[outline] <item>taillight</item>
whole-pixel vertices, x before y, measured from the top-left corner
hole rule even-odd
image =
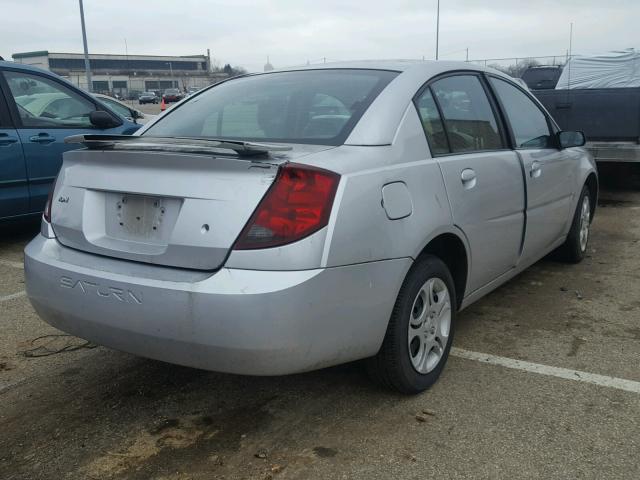
[[[53,182],[49,191],[47,200],[43,214],[43,217],[46,222],[51,223],[51,212],[53,200],[53,194],[56,186],[57,180],[57,176]]]
[[[340,176],[335,173],[319,168],[294,164],[288,164],[279,170],[275,180],[260,203],[240,235],[234,247],[239,250],[265,248],[279,246],[294,242],[312,234],[327,225]]]

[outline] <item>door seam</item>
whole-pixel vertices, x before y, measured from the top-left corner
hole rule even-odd
[[[515,266],[518,265],[523,254],[527,230],[528,220],[527,214],[528,210],[528,189],[526,173],[524,165],[524,161],[521,154],[516,150],[514,150],[517,156],[521,169],[522,178],[523,184],[524,201],[523,218],[523,224],[521,240],[519,252],[518,259]]]

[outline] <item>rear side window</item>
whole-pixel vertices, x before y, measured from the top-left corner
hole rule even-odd
[[[273,73],[237,78],[214,87],[190,99],[172,110],[146,131],[144,135],[218,138],[234,140],[340,145],[372,102],[387,84],[397,76],[398,72],[375,70],[341,69],[328,69]]]
[[[431,88],[441,109],[449,142],[453,153],[501,149],[505,148],[493,110],[479,78],[474,75],[458,75],[444,78],[433,83]]]
[[[449,149],[446,136],[440,115],[432,95],[431,91],[428,87],[415,101],[416,107],[431,150],[432,155],[445,154],[449,153]]]
[[[514,86],[505,81],[491,77],[490,81],[502,105],[513,132],[516,148],[549,148],[551,145],[551,137],[549,127],[546,116],[538,106],[524,93]]]

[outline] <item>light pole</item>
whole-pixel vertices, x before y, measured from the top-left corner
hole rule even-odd
[[[170,62],[165,62],[169,65],[170,68],[170,72],[172,84],[172,88],[174,87],[173,80],[174,82],[173,76],[172,63]]]
[[[437,15],[436,36],[436,46],[435,59],[438,60],[439,56],[439,24],[440,4],[440,0],[437,0]]]
[[[87,83],[87,91],[92,93],[92,85],[90,65],[89,58],[87,42],[86,30],[85,25],[83,5],[83,0],[79,0],[79,4],[81,21],[82,32],[84,49],[84,59],[86,75]]]

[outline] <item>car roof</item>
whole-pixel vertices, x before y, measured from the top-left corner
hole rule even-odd
[[[11,61],[0,61],[0,67],[6,67],[19,70],[29,71],[41,73],[46,73],[50,75],[52,74],[52,72],[33,66],[25,64],[15,62]]]
[[[362,60],[338,62],[333,62],[289,67],[278,69],[265,73],[265,74],[288,71],[331,69],[362,69],[387,70],[400,72],[417,71],[423,72],[426,75],[433,76],[453,70],[461,70],[484,71],[495,73],[501,73],[491,68],[468,62],[458,61],[413,60],[397,59],[395,60]]]
[[[283,68],[266,72],[254,73],[233,77],[223,82],[209,86],[204,91],[226,82],[252,77],[284,72],[321,70],[330,69],[361,69],[394,71],[399,73],[382,91],[365,112],[349,135],[344,144],[361,146],[390,145],[401,122],[408,108],[411,108],[413,97],[426,82],[439,75],[450,72],[485,72],[505,79],[513,83],[513,78],[497,70],[469,62],[453,61],[388,60],[359,60],[361,61],[334,62],[315,65],[306,65]]]

